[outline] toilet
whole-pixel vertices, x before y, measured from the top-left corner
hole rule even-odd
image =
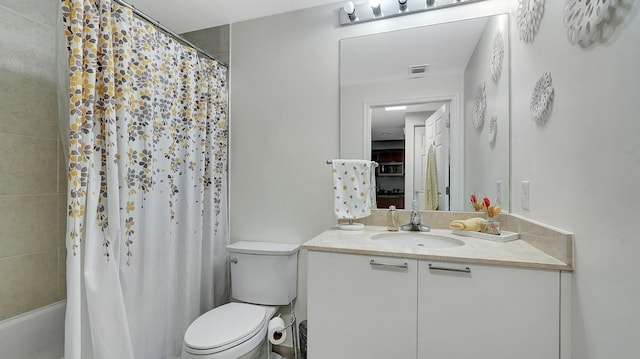
[[[289,305],[296,296],[297,284],[297,256],[300,246],[296,244],[267,242],[240,241],[227,246],[230,260],[232,302],[213,309],[198,317],[188,328],[185,333],[181,359],[269,359],[270,345],[267,336],[268,323],[280,305]]]

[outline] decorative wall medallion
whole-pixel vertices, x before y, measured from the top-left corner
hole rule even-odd
[[[602,26],[610,17],[612,12],[620,0],[565,0],[564,15],[564,23],[567,30],[568,39],[572,45],[580,44],[582,46],[589,46],[598,39],[602,30]]]
[[[550,113],[552,107],[554,94],[554,90],[552,86],[552,80],[550,72],[544,72],[537,82],[531,97],[530,107],[533,118],[539,126],[543,126],[546,122]]]
[[[519,32],[519,38],[526,43],[532,43],[539,28],[544,11],[544,0],[520,0],[517,9],[517,21]]]
[[[485,84],[483,81],[476,90],[475,98],[474,103],[474,111],[473,124],[475,129],[479,130],[483,127],[486,110],[486,97]]]
[[[497,83],[497,82],[500,77],[502,69],[505,49],[504,46],[504,41],[502,33],[499,30],[495,35],[493,41],[492,57],[490,65],[490,68],[493,81]]]
[[[492,116],[492,117],[489,122],[489,143],[491,147],[495,146],[496,141],[497,129],[497,116]]]

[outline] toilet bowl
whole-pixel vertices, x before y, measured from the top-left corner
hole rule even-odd
[[[206,312],[190,325],[184,336],[182,359],[220,359],[259,358],[268,352],[267,333],[268,322],[276,312],[277,307],[256,305],[243,303],[230,303]]]
[[[190,325],[185,333],[181,359],[267,359],[270,355],[270,344],[267,337],[268,324],[279,306],[290,304],[295,299],[297,288],[297,255],[300,247],[298,244],[240,241],[227,246],[230,256],[231,278],[231,296],[235,301],[210,310],[199,317]]]

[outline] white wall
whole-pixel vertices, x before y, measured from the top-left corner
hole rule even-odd
[[[576,359],[619,358],[640,358],[640,285],[638,259],[640,252],[640,237],[632,224],[637,222],[640,211],[640,100],[640,73],[637,68],[640,57],[640,19],[638,15],[639,2],[634,1],[634,8],[609,42],[584,49],[569,44],[563,24],[563,1],[546,1],[542,25],[533,45],[519,42],[516,31],[512,33],[512,152],[513,209],[518,213],[574,232],[576,269],[572,277],[572,357]],[[546,71],[551,71],[555,93],[553,112],[546,126],[540,129],[531,118],[529,104],[531,93],[539,76]],[[520,183],[524,180],[531,180],[531,211],[523,211],[520,206]],[[516,19],[511,17],[511,27],[516,29]]]
[[[515,16],[511,16],[512,95],[512,157],[513,199],[520,199],[519,185],[522,180],[531,180],[531,211],[521,211],[518,201],[513,200],[513,212],[574,232],[576,243],[576,271],[571,277],[571,347],[574,359],[635,358],[640,356],[639,270],[640,240],[634,225],[640,210],[640,141],[636,138],[640,132],[640,76],[636,66],[640,55],[640,22],[637,3],[608,43],[588,49],[571,46],[566,39],[562,13],[564,2],[547,1],[540,31],[533,45],[523,44],[517,37]],[[338,41],[343,38],[380,31],[498,13],[507,8],[515,15],[516,1],[489,0],[459,7],[342,28],[337,26],[337,11],[341,3],[231,25],[231,143],[230,147],[231,225],[232,240],[250,239],[303,242],[335,223],[331,208],[330,172],[323,160],[339,155]],[[553,113],[547,126],[538,129],[529,114],[529,99],[536,80],[543,71],[552,71],[556,93]],[[304,255],[301,262],[298,315],[305,318],[306,264]]]
[[[464,179],[465,194],[464,208],[469,211],[473,210],[468,198],[470,194],[475,193],[480,197],[488,196],[493,203],[497,196],[497,181],[503,181],[503,193],[500,200],[502,207],[508,208],[509,200],[509,136],[510,132],[509,103],[509,42],[506,37],[508,29],[508,17],[504,15],[499,17],[493,17],[488,21],[475,49],[464,72],[464,154],[465,162]],[[493,50],[493,39],[499,30],[505,40],[505,59],[500,77],[497,82],[493,81],[490,69]],[[476,90],[481,83],[485,84],[486,100],[486,112],[483,126],[479,131],[473,126],[474,108]],[[490,146],[489,135],[490,121],[493,116],[497,117],[497,132],[495,144]]]
[[[303,242],[333,224],[332,196],[327,196],[331,188],[331,173],[325,161],[338,155],[338,106],[337,102],[338,58],[337,42],[324,34],[332,30],[334,24],[316,16],[315,12],[297,12],[298,16],[274,16],[232,25],[231,34],[230,98],[230,188],[232,241],[243,240],[270,240],[286,242]]]

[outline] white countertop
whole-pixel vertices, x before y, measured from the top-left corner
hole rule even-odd
[[[571,266],[534,247],[523,240],[519,240],[503,243],[452,234],[450,229],[432,229],[430,233],[436,235],[451,237],[465,242],[463,246],[444,248],[404,247],[381,243],[370,238],[373,234],[382,233],[387,233],[386,227],[378,226],[366,226],[363,230],[355,231],[339,230],[335,228],[325,231],[303,244],[302,248],[313,251],[335,252],[343,253],[410,258],[459,262],[536,268],[560,270],[574,270]]]

